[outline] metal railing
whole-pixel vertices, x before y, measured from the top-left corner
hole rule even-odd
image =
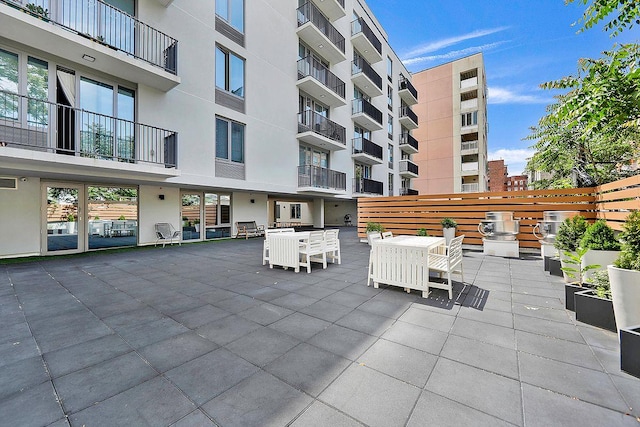
[[[352,154],[366,154],[376,158],[382,160],[383,152],[382,147],[365,138],[360,137],[352,139]]]
[[[178,41],[121,10],[110,5],[101,0],[29,0],[28,5],[30,9],[23,5],[27,0],[0,0],[0,2],[13,6],[17,6],[27,13],[45,21],[72,31],[79,35],[90,39],[164,69],[169,73],[177,74],[177,51]],[[39,14],[33,10],[41,10],[44,14]]]
[[[379,89],[382,89],[382,79],[380,75],[376,72],[368,62],[361,57],[355,57],[352,64],[352,75],[362,73],[368,77]]]
[[[370,194],[374,194],[383,195],[383,183],[381,182],[365,178],[353,178],[353,193]]]
[[[399,169],[400,173],[405,172],[409,172],[417,175],[418,173],[418,165],[407,159],[404,159],[399,161]]]
[[[419,193],[418,191],[413,189],[407,188],[401,188],[400,191],[400,195],[418,195]]]
[[[0,91],[0,145],[54,153],[130,163],[140,162],[158,164],[174,169],[177,165],[177,133],[172,131],[130,121],[4,91]]]
[[[468,184],[462,184],[461,191],[465,193],[472,192],[478,192],[479,190],[479,184],[477,183],[470,183]]]
[[[418,118],[415,112],[413,112],[411,108],[407,106],[403,106],[400,110],[400,114],[399,117],[407,117],[411,119],[417,126],[418,123]]]
[[[308,22],[312,22],[316,28],[320,31],[343,53],[345,53],[345,39],[342,35],[329,21],[315,5],[311,2],[307,2],[298,8],[297,11],[298,26],[302,26]]]
[[[334,74],[314,56],[310,55],[302,59],[298,60],[297,64],[298,74],[298,80],[308,76],[310,76],[317,80],[332,91],[344,99],[345,97],[345,83]]]
[[[411,135],[407,133],[402,133],[400,139],[400,145],[409,145],[415,149],[418,150],[418,142],[416,138],[415,138]]]
[[[346,145],[346,128],[334,122],[314,111],[310,110],[298,113],[298,133],[309,131],[315,132],[341,144]]]
[[[399,90],[408,90],[417,100],[418,96],[418,92],[412,84],[408,79],[405,78],[399,81]]]
[[[472,141],[462,142],[461,145],[461,150],[471,150],[478,149],[478,141],[476,140],[477,141]]]
[[[346,173],[335,171],[330,169],[311,165],[304,165],[302,166],[298,166],[298,187],[326,188],[346,191]]]
[[[379,54],[382,54],[382,44],[380,41],[367,24],[363,18],[359,18],[351,22],[351,35],[353,36],[361,32],[365,35],[365,36],[371,43]]]
[[[382,112],[375,107],[368,101],[361,98],[352,100],[352,115],[363,113],[368,116],[382,126]]]

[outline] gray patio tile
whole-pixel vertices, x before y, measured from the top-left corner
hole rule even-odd
[[[212,427],[216,427],[216,424],[200,409],[192,412],[186,416],[170,426],[171,427],[206,427],[210,426]]]
[[[226,348],[243,358],[258,366],[263,366],[285,353],[301,342],[299,340],[288,335],[266,327],[263,327],[227,345]]]
[[[363,366],[353,364],[320,395],[319,399],[370,426],[401,426],[405,424],[420,393],[420,389]]]
[[[194,405],[174,386],[164,378],[158,377],[146,382],[70,416],[72,426],[84,426],[95,425],[97,420],[114,427],[119,426],[126,427],[147,425],[152,426],[168,425],[180,419],[195,409]]]
[[[533,295],[529,295],[514,293],[513,296],[513,302],[526,305],[542,307],[556,309],[560,310],[564,310],[564,292],[561,297],[550,297]]]
[[[612,382],[609,376],[605,373],[524,353],[520,353],[519,357],[521,381],[533,385],[550,390],[585,401],[620,411],[625,411],[629,409]]]
[[[187,332],[150,345],[139,349],[138,351],[142,357],[148,361],[153,368],[160,372],[164,372],[216,349],[219,346],[206,339],[201,337],[194,332]]]
[[[127,296],[128,300],[114,303],[107,305],[98,304],[98,305],[90,307],[91,311],[99,318],[101,319],[115,315],[130,312],[135,310],[139,310],[147,306],[146,305]]]
[[[399,303],[395,303],[377,299],[374,296],[374,298],[365,302],[357,308],[360,310],[376,314],[395,319],[399,318],[412,304],[412,301],[407,301]]]
[[[353,309],[349,307],[335,303],[329,302],[324,300],[320,300],[300,310],[300,312],[305,314],[325,320],[329,322],[334,322],[351,312]]]
[[[202,326],[195,330],[198,334],[220,345],[225,345],[262,327],[260,324],[243,318],[237,315],[232,315],[214,321]]]
[[[437,355],[439,354],[447,338],[447,334],[436,330],[426,328],[403,322],[397,322],[382,335],[382,338],[420,350]]]
[[[263,288],[248,292],[247,295],[260,300],[268,302],[280,297],[287,295],[289,292],[284,290],[271,287],[263,287]]]
[[[425,389],[517,425],[523,425],[520,392],[520,382],[479,369],[456,362],[441,358],[437,363],[427,383]]]
[[[535,282],[529,279],[527,283],[520,286],[514,285],[512,289],[514,294],[514,298],[529,297],[546,298],[552,300],[556,300],[563,304],[564,300],[564,288],[563,286],[546,282]],[[525,303],[529,303],[529,301],[522,301]]]
[[[592,354],[588,346],[582,344],[555,338],[548,337],[521,331],[516,331],[516,339],[518,351],[522,351],[547,358],[596,370],[602,371],[602,366]]]
[[[27,336],[14,341],[10,341],[0,344],[0,367],[22,360],[41,355],[35,341],[31,336]]]
[[[343,289],[341,289],[345,292],[353,293],[358,295],[365,296],[370,298],[378,294],[384,290],[382,289],[377,289],[372,286],[366,286],[366,283],[354,283],[356,284],[351,284]]]
[[[151,304],[159,311],[167,315],[173,315],[195,308],[202,306],[203,302],[197,298],[196,298],[178,294],[170,298],[155,302]]]
[[[454,335],[450,335],[448,338],[440,355],[453,360],[517,380],[519,380],[517,356],[516,351],[495,345],[467,338]]]
[[[460,318],[457,318],[451,331],[451,334],[473,339],[515,350],[515,333],[513,329],[486,323]]]
[[[293,313],[293,311],[286,308],[268,303],[261,303],[261,304],[248,309],[239,313],[240,316],[265,326],[275,322]]]
[[[56,378],[70,373],[105,361],[122,355],[131,351],[131,347],[121,338],[114,334],[112,334],[92,340],[44,354],[43,356],[52,377]]]
[[[298,289],[292,292],[302,295],[307,296],[314,298],[319,299],[324,298],[338,291],[324,287],[312,285],[310,286],[306,286],[302,288]]]
[[[629,412],[640,419],[640,383],[635,377],[627,376],[624,377],[620,376],[612,376],[611,378],[615,385],[622,395],[627,404],[630,409]]]
[[[599,347],[611,350],[619,350],[619,341],[616,333],[599,328],[587,326],[578,325],[577,328],[580,333],[588,344],[593,347]]]
[[[355,309],[345,316],[336,322],[336,324],[345,327],[374,336],[381,336],[394,322],[394,320],[386,317]]]
[[[258,305],[262,303],[262,301],[245,295],[237,295],[237,296],[217,302],[211,304],[215,306],[230,313],[236,314],[247,309]]]
[[[312,405],[297,418],[291,425],[291,427],[324,427],[328,426],[335,427],[362,427],[363,424],[328,406],[316,400]]]
[[[53,423],[48,425],[47,427],[70,427],[70,425],[67,419],[65,418],[63,418]]]
[[[30,322],[33,334],[43,353],[55,350],[79,343],[88,341],[103,336],[113,333],[104,323],[97,319],[92,315],[81,314],[78,311],[78,315],[70,316],[62,315],[63,322],[60,317],[50,319],[50,323],[46,326],[43,320],[39,320],[37,326]]]
[[[225,426],[234,426],[243,427],[282,426],[287,424],[312,402],[311,398],[293,388],[267,373],[260,371],[245,380],[202,406],[205,411],[218,423]]]
[[[184,364],[165,373],[168,378],[198,405],[201,405],[235,385],[259,370],[258,368],[223,348],[220,348]]]
[[[222,301],[226,299],[232,298],[238,295],[237,293],[222,289],[213,288],[213,289],[207,292],[198,295],[197,299],[203,302],[210,304]]]
[[[469,307],[462,307],[458,313],[458,317],[490,324],[509,328],[513,328],[513,315],[511,312],[499,311],[486,308],[486,307],[482,310]]]
[[[121,329],[119,333],[133,348],[140,348],[148,345],[188,331],[190,330],[169,318],[162,319],[128,327]]]
[[[289,384],[315,397],[319,395],[351,362],[348,360],[336,355],[305,343],[302,343],[279,358],[267,365],[264,369]]]
[[[49,379],[42,358],[38,356],[33,357],[17,361],[0,367],[0,400],[4,399],[22,390],[41,384]]]
[[[337,292],[332,294],[323,299],[323,301],[335,303],[352,308],[355,308],[371,298],[371,296],[367,296],[355,294],[350,292],[342,291]]]
[[[344,289],[352,285],[353,283],[345,281],[346,280],[333,279],[323,280],[322,282],[319,286],[325,287],[337,291]]]
[[[305,289],[310,286],[298,280],[286,279],[284,280],[274,281],[270,286],[274,288],[282,290],[288,292],[296,292]],[[301,268],[301,272],[303,271]]]
[[[314,303],[318,301],[318,299],[306,296],[293,293],[291,293],[284,296],[271,300],[270,303],[284,307],[293,310],[297,311]]]
[[[514,317],[515,330],[519,330],[534,333],[544,336],[548,336],[556,338],[584,344],[585,342],[581,335],[578,331],[577,327],[573,324],[564,323],[516,314]]]
[[[389,341],[383,339],[379,340],[361,356],[358,358],[358,362],[373,369],[384,373],[390,376],[421,388],[425,385],[428,378],[437,360],[437,357],[427,353]]]
[[[450,427],[468,426],[481,427],[502,427],[514,426],[512,424],[457,402],[425,390],[422,393],[407,425],[409,427],[422,427],[427,426]]]
[[[524,413],[527,426],[534,426],[547,427],[552,425],[581,427],[588,426],[638,426],[637,422],[633,417],[576,399],[532,386],[527,384],[523,384]]]
[[[375,342],[376,338],[372,336],[336,325],[331,325],[310,339],[308,343],[324,349],[333,353],[351,360],[356,360],[368,348]]]
[[[155,309],[149,306],[133,311],[112,316],[102,319],[104,323],[108,325],[116,331],[121,330],[126,327],[130,327],[138,324],[147,323],[155,320],[159,320],[166,316]]]
[[[418,308],[414,305],[407,310],[403,315],[398,318],[398,320],[427,328],[438,330],[444,332],[449,332],[455,320],[455,317],[450,315]]]
[[[53,381],[66,413],[77,412],[95,403],[106,399],[143,382],[157,375],[136,353],[132,352],[55,379]]]
[[[555,309],[528,304],[513,303],[513,313],[542,319],[565,323],[573,323],[568,313],[564,310]]]
[[[194,329],[198,327],[219,319],[230,315],[231,313],[220,308],[208,304],[201,306],[173,315],[173,319],[190,329]]]
[[[271,328],[287,334],[299,339],[305,341],[331,325],[331,323],[300,313],[293,313],[293,314],[282,319],[268,326]]]
[[[2,414],[2,424],[8,426],[33,427],[38,427],[50,424],[60,419],[64,415],[60,406],[56,400],[53,387],[51,382],[49,381],[15,394],[7,399],[0,399],[0,414]]]

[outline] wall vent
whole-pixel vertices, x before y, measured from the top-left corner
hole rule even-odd
[[[17,188],[17,178],[1,177],[0,178],[0,190],[5,189],[12,190],[16,190]]]

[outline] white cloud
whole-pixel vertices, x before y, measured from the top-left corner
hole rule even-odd
[[[500,149],[488,153],[488,160],[503,160],[508,167],[509,175],[520,175],[525,168],[528,158],[533,157],[534,151],[529,149]]]
[[[501,45],[508,42],[506,40],[477,46],[475,46],[459,50],[451,51],[443,54],[424,56],[415,57],[406,59],[402,61],[405,66],[413,65],[419,63],[444,59],[451,59],[468,55],[482,51],[486,51],[492,49]]]
[[[510,27],[496,27],[496,28],[476,30],[468,33],[439,40],[420,45],[410,49],[407,53],[403,55],[403,59],[410,59],[420,55],[424,55],[425,53],[434,52],[443,48],[457,44],[464,41],[481,37],[503,31]]]
[[[553,98],[549,97],[543,97],[536,94],[529,94],[519,93],[510,88],[491,86],[488,89],[488,97],[487,102],[490,104],[549,104],[553,102]]]

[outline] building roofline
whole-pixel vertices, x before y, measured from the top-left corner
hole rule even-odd
[[[450,61],[420,70],[421,71],[411,72],[412,76],[413,75],[417,74],[437,68],[443,66],[452,64],[459,61],[479,55],[483,57],[483,51],[479,52],[461,57],[454,60]]]

